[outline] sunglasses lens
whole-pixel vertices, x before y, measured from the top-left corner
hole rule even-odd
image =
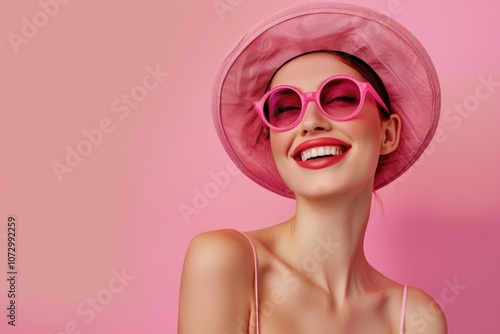
[[[334,118],[340,119],[345,118],[353,114],[357,109],[359,105],[361,97],[360,89],[356,83],[348,79],[344,78],[342,79],[334,79],[325,84],[320,94],[320,98],[321,106],[325,112]]]
[[[268,122],[272,125],[278,128],[284,128],[294,123],[300,115],[302,107],[302,102],[300,97],[297,92],[289,88],[280,88],[275,90],[269,95],[264,104],[264,113]]]

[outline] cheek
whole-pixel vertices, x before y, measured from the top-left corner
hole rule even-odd
[[[284,179],[286,179],[286,173],[289,168],[287,164],[289,160],[288,155],[291,145],[292,141],[291,135],[285,132],[283,133],[271,133],[269,138],[270,142],[271,152],[272,152],[275,164],[280,175]]]
[[[355,133],[358,140],[369,143],[377,147],[379,151],[382,138],[383,129],[382,122],[380,117],[379,112],[376,106],[369,107],[371,108],[366,108],[358,122],[354,122],[353,125],[354,128],[352,133]]]
[[[275,159],[275,161],[277,157],[285,155],[286,157],[287,151],[287,147],[289,147],[290,137],[289,139],[286,133],[273,132],[273,130],[270,134],[269,142],[270,141],[271,150]]]
[[[382,130],[381,126],[376,125],[372,123],[373,124],[363,124],[358,127],[353,133],[355,133],[354,141],[362,143],[365,145],[377,146],[379,147],[381,142],[382,136]]]
[[[383,136],[382,123],[377,113],[374,117],[368,117],[358,122],[353,122],[350,131],[353,136],[351,138],[357,147],[356,152],[363,163],[371,169],[375,169],[378,164],[381,152],[382,140]]]

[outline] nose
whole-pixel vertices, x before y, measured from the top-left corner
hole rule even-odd
[[[306,108],[304,116],[299,125],[301,134],[305,135],[309,133],[313,133],[330,130],[332,126],[330,119],[327,118],[320,109],[320,108],[313,96],[307,96],[305,103],[306,103]]]

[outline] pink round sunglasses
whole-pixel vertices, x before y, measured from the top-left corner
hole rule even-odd
[[[357,115],[364,104],[366,93],[370,93],[387,114],[383,116],[389,115],[389,111],[386,105],[370,83],[366,82],[362,82],[350,76],[344,75],[337,75],[326,79],[320,86],[316,92],[309,92],[303,93],[293,86],[286,85],[282,85],[275,87],[270,90],[258,101],[253,103],[254,108],[263,122],[270,128],[276,131],[287,131],[297,126],[303,118],[309,101],[314,101],[324,115],[333,120],[338,121],[345,121],[351,119]]]

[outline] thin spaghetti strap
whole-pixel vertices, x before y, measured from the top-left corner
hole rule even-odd
[[[407,293],[408,288],[407,285],[404,285],[403,295],[402,302],[401,316],[400,323],[400,334],[403,334],[404,332],[405,317],[406,311]]]
[[[255,247],[253,243],[249,237],[244,233],[240,232],[242,234],[247,238],[251,245],[253,251],[254,261],[254,283],[255,297],[256,327],[256,334],[260,334],[259,327],[259,312],[258,291],[258,266],[257,255]]]

